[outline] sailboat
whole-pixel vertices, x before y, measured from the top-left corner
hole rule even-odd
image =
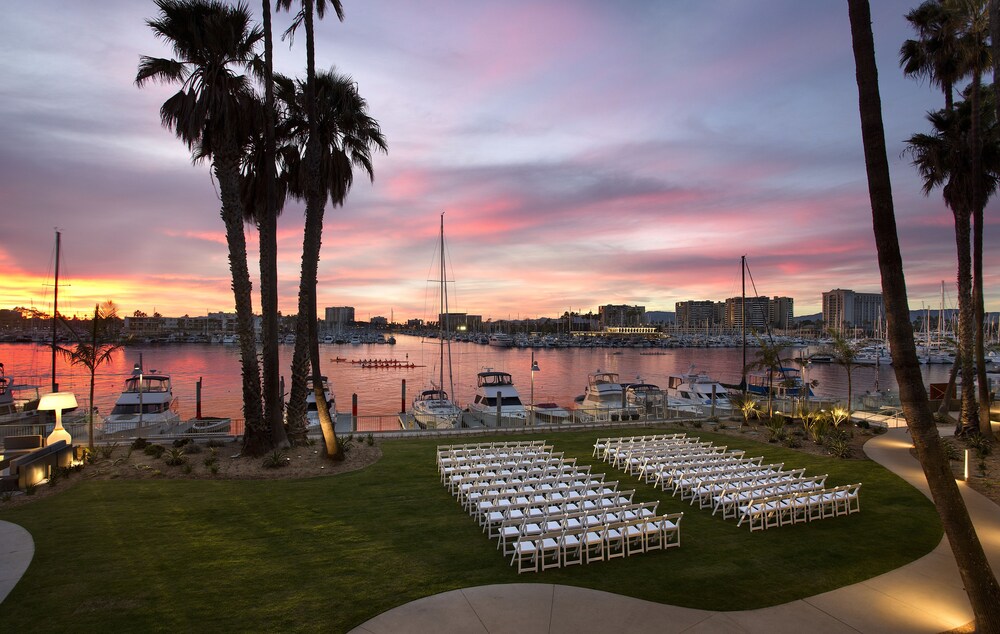
[[[461,427],[462,409],[450,399],[448,393],[444,388],[445,350],[447,346],[447,358],[451,390],[454,394],[451,367],[450,340],[448,336],[448,311],[444,240],[444,212],[440,219],[440,287],[439,346],[438,381],[436,385],[432,381],[431,388],[422,391],[415,398],[412,404],[412,413],[419,427],[433,429]]]

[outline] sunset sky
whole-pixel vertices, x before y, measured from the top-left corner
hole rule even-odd
[[[431,318],[436,312],[435,260],[439,214],[445,211],[451,309],[497,318],[551,316],[615,302],[672,311],[676,301],[739,296],[739,256],[746,254],[759,294],[793,296],[796,315],[820,312],[821,292],[837,288],[880,290],[862,150],[846,2],[761,1],[664,2],[404,0],[344,0],[346,22],[318,21],[317,63],[352,75],[389,141],[389,154],[376,156],[374,184],[358,177],[344,208],[326,208],[318,306],[356,306],[357,317]],[[46,1],[11,5],[0,23],[0,306],[51,309],[54,229],[62,230],[61,312],[86,314],[98,300],[113,299],[126,315],[135,310],[193,316],[234,307],[220,207],[208,165],[193,165],[186,148],[159,124],[158,108],[177,87],[133,85],[140,54],[172,56],[144,23],[157,14],[152,1]],[[927,130],[925,113],[944,104],[937,88],[901,76],[897,50],[912,33],[902,15],[919,2],[877,0],[872,8],[890,165],[911,308],[938,307],[943,279],[949,308],[955,307],[955,249],[952,219],[937,190],[927,198],[904,150],[906,137]],[[295,313],[304,207],[290,201],[279,224],[281,310]],[[1000,257],[996,203],[990,202],[985,269],[987,310],[1000,310]],[[275,46],[279,72],[304,76],[305,34]],[[257,268],[256,238],[249,230],[251,271]],[[278,34],[291,22],[288,13],[274,16]]]

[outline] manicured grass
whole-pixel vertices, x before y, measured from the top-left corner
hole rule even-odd
[[[660,513],[684,511],[681,548],[520,576],[440,483],[434,456],[438,440],[385,441],[383,460],[365,470],[332,477],[290,481],[202,481],[164,480],[83,482],[62,494],[16,509],[0,510],[0,518],[26,527],[35,539],[36,555],[27,573],[0,608],[0,621],[19,631],[182,631],[305,630],[346,631],[383,611],[418,598],[458,588],[498,583],[533,582],[582,586],[670,604],[717,610],[749,609],[782,603],[867,579],[924,555],[938,543],[943,533],[931,502],[902,480],[872,462],[826,459],[737,438],[691,430],[687,433],[816,474],[829,473],[828,486],[863,482],[859,514],[754,533],[672,497],[589,457],[596,437],[620,432],[572,432],[516,438],[545,438],[559,450],[621,482],[619,489],[636,489],[636,501],[660,499]],[[665,432],[661,429],[629,431],[627,435]]]

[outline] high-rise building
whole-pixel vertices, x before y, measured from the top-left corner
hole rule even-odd
[[[724,323],[725,313],[725,303],[708,300],[690,300],[675,303],[675,323],[678,327],[689,328],[702,328],[720,325]]]
[[[617,305],[605,305],[599,307],[599,311],[600,325],[602,329],[610,327],[622,327],[631,326],[636,327],[645,325],[645,306]]]
[[[784,330],[791,328],[793,324],[793,299],[789,297],[780,297],[776,296],[771,299],[769,319],[772,327]]]
[[[840,332],[847,328],[861,328],[867,330],[873,330],[885,313],[883,298],[881,293],[859,293],[845,289],[836,289],[822,293],[823,320],[827,328]]]
[[[740,297],[728,298],[725,303],[725,322],[727,326],[735,328],[742,328],[745,314],[747,328],[763,331],[768,326],[771,312],[770,300],[766,295],[757,297]]]
[[[325,318],[326,326],[335,328],[339,330],[345,327],[352,327],[355,320],[355,307],[325,307]]]

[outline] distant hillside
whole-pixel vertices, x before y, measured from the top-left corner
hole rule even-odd
[[[646,311],[645,316],[647,323],[652,324],[669,323],[671,324],[675,322],[675,312],[671,311]]]

